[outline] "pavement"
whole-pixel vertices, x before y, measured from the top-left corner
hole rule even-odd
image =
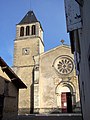
[[[82,115],[80,114],[29,114],[31,115],[25,114],[27,115],[18,115],[17,119],[15,120],[82,120]]]

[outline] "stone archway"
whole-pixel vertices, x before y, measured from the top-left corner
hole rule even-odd
[[[67,96],[68,99],[69,97],[69,101],[70,99],[72,103],[71,102],[72,107],[74,103],[75,105],[75,88],[73,84],[69,82],[62,82],[58,84],[56,88],[57,102],[57,106],[58,108],[62,108],[62,98],[61,98],[63,93],[64,97]],[[67,100],[65,103],[65,100],[63,105],[67,107]],[[69,102],[70,105],[70,101]],[[70,96],[68,96],[68,95],[69,95]],[[71,99],[70,98],[71,96]]]

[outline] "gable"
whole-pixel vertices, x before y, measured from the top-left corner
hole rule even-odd
[[[70,47],[62,45],[62,46],[57,47],[41,55],[40,56],[39,60],[40,58],[39,66],[40,64],[40,70],[41,76],[44,76],[49,78],[50,76],[54,76],[53,75],[58,73],[60,77],[61,76],[65,76],[64,75],[68,76],[68,74],[71,75],[74,73],[74,62],[73,57],[74,57],[72,53],[71,54],[71,50]],[[60,72],[61,67],[59,70],[58,65],[61,65],[58,63],[62,63],[64,65],[65,63],[65,66],[69,66],[67,65],[70,64],[70,68],[69,71],[63,68],[62,72],[61,70]],[[64,69],[64,73],[63,71]]]
[[[6,73],[2,71],[1,66],[0,68],[0,76],[10,81],[11,81],[7,74]]]
[[[0,56],[0,61],[1,73],[3,74],[0,74],[7,78],[8,77],[10,81],[11,79],[11,81],[18,89],[21,88],[27,88],[27,87],[21,80],[14,72],[6,63]],[[6,74],[6,75],[5,76],[5,74]]]
[[[48,51],[40,55],[40,59],[47,58],[45,59],[56,57],[63,55],[68,55],[72,57],[73,59],[73,53],[72,55],[70,46],[64,45],[60,45],[62,46],[59,46]]]

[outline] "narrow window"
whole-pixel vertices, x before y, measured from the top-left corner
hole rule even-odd
[[[26,36],[30,35],[30,27],[28,25],[26,28]]]
[[[20,36],[24,36],[24,27],[21,27],[20,30]]]
[[[36,34],[36,26],[34,25],[32,25],[31,34],[34,35]]]

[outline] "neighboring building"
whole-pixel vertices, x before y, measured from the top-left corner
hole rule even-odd
[[[12,70],[5,62],[0,56],[0,120],[2,119],[4,120],[9,119],[13,117],[13,118],[17,116],[18,114],[18,99],[19,89],[24,88],[26,88],[26,86],[20,79]]]
[[[80,93],[81,101],[82,111],[83,119],[85,120],[89,120],[90,118],[90,13],[89,15],[90,9],[90,0],[65,0],[66,19],[67,21],[67,29],[70,35],[71,44],[71,48],[72,52],[75,56],[76,71],[77,74],[79,78]]]
[[[16,27],[16,38],[14,42],[14,63],[13,68],[16,74],[24,81],[27,86],[27,90],[20,90],[19,99],[19,113],[21,114],[38,113],[42,113],[63,112],[77,112],[78,109],[80,112],[80,102],[78,84],[78,80],[75,74],[75,69],[74,65],[73,56],[70,50],[70,46],[64,45],[59,46],[50,50],[46,52],[44,52],[43,31],[42,27],[40,23],[37,19],[33,11],[29,11],[21,21]]]

